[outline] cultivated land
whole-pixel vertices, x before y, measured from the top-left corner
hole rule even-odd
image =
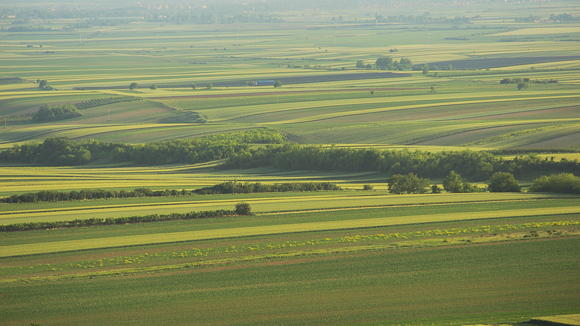
[[[162,325],[468,325],[555,322],[573,325],[580,311],[580,259],[580,200],[578,195],[538,193],[390,194],[386,175],[376,172],[343,172],[283,171],[272,167],[232,170],[215,170],[224,160],[192,164],[146,166],[138,162],[118,162],[106,157],[87,165],[66,167],[0,162],[0,198],[40,191],[79,191],[83,189],[132,190],[136,188],[192,190],[229,181],[275,183],[332,182],[343,188],[339,191],[221,194],[0,204],[0,225],[110,218],[224,209],[231,210],[241,201],[250,204],[255,215],[69,228],[56,228],[0,233],[0,325]],[[580,16],[579,4],[567,1],[547,4],[507,3],[453,6],[429,6],[427,16],[448,18],[447,22],[419,23],[404,17],[424,15],[425,7],[371,8],[270,12],[283,22],[190,24],[154,18],[119,21],[106,26],[84,26],[82,19],[48,19],[24,25],[51,30],[9,31],[18,19],[0,13],[0,119],[0,150],[52,137],[136,144],[267,128],[279,130],[289,142],[346,148],[367,148],[438,152],[454,150],[517,150],[500,155],[507,161],[534,149],[542,160],[571,161],[579,159],[580,141],[580,21],[551,21],[550,14]],[[77,104],[83,116],[52,122],[32,122],[32,115],[45,105]],[[387,71],[355,67],[358,61],[373,66],[379,56],[407,57],[421,70]],[[504,78],[530,79],[521,91],[516,84],[499,84]],[[251,86],[246,82],[280,80],[283,87]],[[534,179],[524,175],[519,181],[525,191]],[[481,189],[487,182],[463,176]],[[48,80],[49,89],[40,89],[37,80]],[[428,75],[421,72],[424,63],[431,65]],[[468,16],[468,23],[452,18]],[[430,180],[441,187],[442,179]]]

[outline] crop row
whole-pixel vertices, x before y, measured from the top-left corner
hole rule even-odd
[[[80,110],[83,110],[95,107],[101,106],[118,103],[125,102],[140,101],[144,99],[138,97],[132,96],[123,96],[121,97],[115,97],[95,99],[90,100],[77,103],[74,104],[75,107]]]

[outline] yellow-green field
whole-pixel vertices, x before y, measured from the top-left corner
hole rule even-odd
[[[88,227],[48,227],[0,233],[0,325],[446,325],[526,325],[538,322],[577,325],[580,311],[580,199],[577,194],[529,193],[534,178],[543,172],[526,170],[522,154],[535,153],[548,168],[576,166],[580,148],[580,6],[573,0],[543,3],[522,1],[450,4],[408,1],[403,6],[373,0],[362,3],[270,1],[200,7],[171,3],[161,6],[84,3],[50,6],[10,2],[0,4],[0,151],[55,137],[136,145],[114,148],[121,157],[141,144],[268,128],[279,131],[285,142],[343,149],[420,150],[424,156],[468,149],[472,151],[501,150],[497,171],[515,171],[523,192],[483,192],[489,181],[463,174],[480,192],[468,193],[389,194],[387,166],[366,168],[366,158],[348,161],[350,172],[301,170],[287,171],[270,166],[233,170],[216,169],[227,160],[228,140],[217,140],[211,161],[187,146],[188,153],[158,155],[157,167],[137,155],[123,161],[111,154],[94,155],[84,166],[45,166],[42,160],[0,162],[0,198],[47,190],[65,192],[95,189],[132,191],[137,188],[191,190],[229,182],[270,184],[328,182],[342,187],[342,191],[234,193],[0,204],[0,225],[115,218],[221,210],[229,212],[217,218],[171,219],[155,222],[94,224]],[[60,120],[40,119],[36,112],[44,105],[77,104],[81,116]],[[381,71],[375,64],[382,56],[411,59],[413,67]],[[423,169],[410,160],[407,167],[435,171],[429,185],[443,186],[443,172],[452,169],[437,162]],[[239,203],[249,203],[253,215],[230,215]],[[247,142],[248,149],[270,149],[261,140]],[[278,80],[282,86],[252,86],[253,82]],[[70,142],[62,157],[76,159]],[[465,152],[464,164],[481,153]],[[485,163],[472,173],[489,172]],[[192,161],[173,160],[177,154]]]

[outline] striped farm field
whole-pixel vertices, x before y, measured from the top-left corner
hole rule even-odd
[[[27,325],[221,325],[395,325],[432,326],[492,325],[527,326],[539,321],[572,324],[580,313],[580,198],[577,194],[533,193],[534,178],[557,171],[575,172],[580,148],[580,8],[577,1],[525,1],[465,2],[458,6],[425,6],[414,0],[387,8],[382,0],[368,0],[363,4],[304,1],[297,10],[294,2],[259,1],[204,8],[169,2],[161,7],[143,5],[115,8],[89,3],[49,7],[29,1],[24,7],[10,0],[0,5],[0,152],[0,176],[0,197],[22,203],[0,203],[0,225],[8,232],[0,232],[0,326]],[[391,177],[397,171],[412,171],[420,178],[430,177],[433,193],[396,195]],[[512,172],[523,191],[515,193],[487,192],[492,172]],[[476,187],[473,193],[452,193],[443,188],[445,174],[452,169]],[[331,147],[328,156],[292,158],[303,152],[322,153]],[[70,200],[95,195],[124,198]],[[331,159],[335,149],[349,159]],[[275,187],[271,184],[312,183]],[[253,168],[223,170],[224,166]]]
[[[494,203],[466,203],[460,212],[449,212],[458,205],[427,205],[356,210],[308,212],[216,219],[70,229],[29,231],[22,234],[7,233],[3,241],[2,255],[25,255],[0,258],[0,288],[7,303],[17,300],[48,302],[34,306],[34,313],[43,316],[34,320],[50,324],[53,319],[66,326],[90,318],[89,324],[100,325],[105,322],[100,316],[103,309],[121,325],[133,323],[154,324],[166,320],[166,311],[177,304],[175,296],[188,304],[202,324],[227,324],[227,320],[252,318],[252,324],[263,324],[262,318],[284,325],[300,320],[309,323],[320,322],[316,309],[305,315],[301,298],[306,294],[317,303],[321,293],[328,311],[348,311],[336,324],[350,323],[352,317],[364,318],[371,323],[443,323],[455,325],[479,322],[491,323],[527,320],[550,311],[559,314],[577,313],[575,290],[578,263],[574,251],[580,229],[576,198],[552,199],[542,202],[554,207],[538,208],[539,200]],[[261,308],[249,316],[243,311],[257,308],[247,304],[248,300],[263,302],[277,301],[281,294],[289,315],[277,315],[278,308],[260,303]],[[31,317],[30,312],[15,307],[4,314],[3,320],[12,322]],[[93,302],[91,311],[64,311],[73,299]],[[454,314],[438,314],[439,305],[423,304],[426,299],[453,305]],[[490,317],[483,312],[496,304],[510,308]],[[212,308],[215,304],[232,306],[227,316],[216,314]],[[384,313],[384,306],[406,308],[406,314]],[[117,317],[141,309],[148,310],[147,314],[131,315],[130,321]],[[522,287],[518,281],[537,279],[545,280]],[[50,305],[57,291],[61,295],[60,306]],[[528,297],[525,306],[508,294]],[[404,298],[385,296],[385,292],[405,293]],[[88,287],[92,288],[90,298],[78,293]],[[142,300],[143,295],[150,295],[155,291],[154,302]],[[361,291],[366,294],[355,302],[351,299]],[[409,306],[409,302],[421,306],[421,310]],[[458,286],[465,291],[452,291]],[[545,279],[546,272],[554,277]]]
[[[299,223],[282,225],[264,226],[197,231],[156,234],[149,234],[145,236],[131,236],[111,238],[55,242],[48,243],[4,246],[0,257],[5,257],[42,254],[73,250],[83,250],[107,248],[179,242],[268,235],[338,230],[364,228],[374,228],[394,225],[431,223],[457,221],[479,220],[540,215],[580,214],[580,207],[567,207],[536,209],[502,210],[498,212],[458,213],[434,214],[419,216],[405,216],[401,218],[380,218],[349,220],[325,222]]]

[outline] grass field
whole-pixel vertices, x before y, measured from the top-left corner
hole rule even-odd
[[[574,0],[554,2],[511,2],[451,4],[407,1],[403,7],[375,0],[362,4],[303,2],[304,10],[293,9],[291,0],[281,9],[278,2],[199,8],[148,7],[140,3],[120,12],[91,4],[44,6],[0,3],[0,150],[53,137],[137,144],[264,128],[277,129],[292,143],[349,148],[369,148],[439,152],[453,150],[541,150],[539,157],[555,161],[579,159],[580,139],[580,63],[578,50],[580,5]],[[0,325],[522,325],[538,321],[574,324],[580,313],[580,259],[580,200],[577,195],[538,193],[389,194],[386,174],[371,172],[343,172],[283,171],[268,167],[240,170],[217,170],[218,161],[189,165],[142,166],[139,162],[116,163],[105,158],[84,166],[66,167],[0,163],[0,197],[45,190],[66,191],[89,189],[130,190],[137,188],[190,190],[230,181],[266,183],[333,182],[344,189],[340,191],[208,195],[0,204],[0,225],[231,209],[241,202],[249,203],[255,215],[0,233]],[[81,108],[81,117],[33,124],[32,117],[44,103],[53,106],[131,96],[131,100]],[[380,56],[409,59],[421,70],[381,71],[372,67]],[[283,87],[250,86],[251,82],[280,80]],[[518,84],[499,84],[504,79],[526,78],[525,88],[518,90]],[[525,191],[532,183],[532,177],[524,175],[519,180]],[[75,18],[100,9],[99,19]],[[207,21],[187,21],[196,13]],[[421,73],[425,62],[431,64],[428,75]],[[501,156],[508,161],[521,154],[506,154]],[[50,87],[38,87],[43,79]]]

